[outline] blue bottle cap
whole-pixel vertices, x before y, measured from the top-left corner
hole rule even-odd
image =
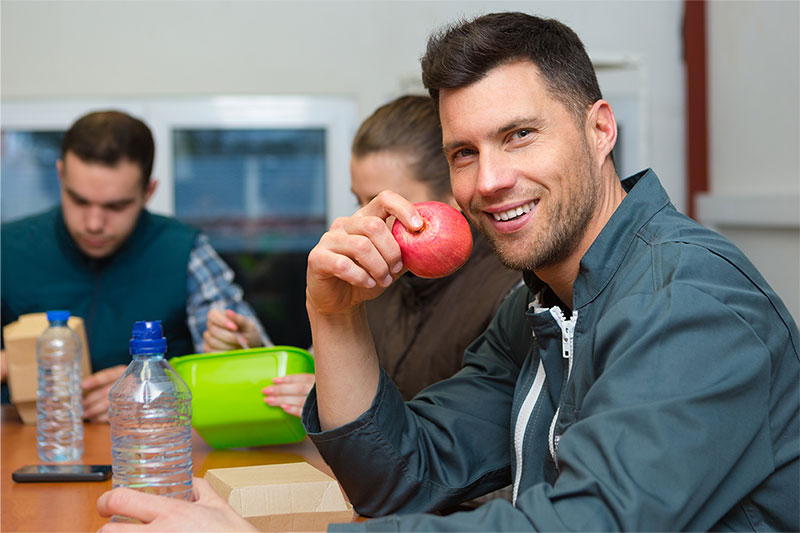
[[[161,321],[138,321],[134,324],[132,336],[129,343],[131,355],[144,354],[165,354],[167,345],[166,340],[163,335]]]
[[[66,310],[50,310],[46,312],[47,319],[49,322],[58,321],[67,321],[70,317],[70,311]]]

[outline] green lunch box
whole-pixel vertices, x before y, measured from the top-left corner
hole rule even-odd
[[[192,394],[192,425],[200,436],[213,448],[220,449],[290,443],[300,441],[307,435],[299,418],[286,413],[279,407],[266,404],[261,390],[271,384],[274,377],[314,372],[314,357],[306,350],[288,346],[274,346],[267,348],[256,348],[217,353],[195,354],[170,358],[169,362],[188,385]]]

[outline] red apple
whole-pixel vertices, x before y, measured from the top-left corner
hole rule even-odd
[[[408,230],[398,219],[394,222],[392,233],[401,250],[403,263],[412,273],[423,278],[440,278],[451,274],[460,268],[469,258],[473,245],[470,227],[463,214],[449,205],[438,201],[427,201],[413,204],[423,219],[423,227],[417,231]]]

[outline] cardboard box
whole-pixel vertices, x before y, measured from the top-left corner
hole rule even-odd
[[[211,469],[206,472],[205,478],[220,496],[224,499],[243,517],[259,530],[264,532],[287,531],[325,531],[330,523],[351,522],[354,517],[353,507],[345,499],[337,481],[305,462],[233,468]]]
[[[20,316],[18,320],[6,325],[3,329],[3,334],[8,374],[7,378],[11,402],[16,406],[23,423],[28,424],[36,424],[37,373],[36,352],[36,343],[39,336],[49,325],[45,313],[34,313]],[[83,320],[79,317],[71,316],[68,321],[68,326],[77,333],[81,341],[82,349],[82,373],[84,378],[92,373],[87,340]]]

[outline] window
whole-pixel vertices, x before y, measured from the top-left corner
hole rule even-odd
[[[175,184],[175,213],[177,217],[202,229],[211,237],[216,249],[220,251],[310,251],[327,227],[325,199],[325,135],[322,129],[251,129],[247,130],[197,129],[175,129],[173,133],[173,164]]]
[[[59,190],[57,173],[55,163],[59,156],[63,131],[31,131],[10,129],[4,130],[0,134],[0,215],[3,222],[20,218],[52,207],[59,202]]]

